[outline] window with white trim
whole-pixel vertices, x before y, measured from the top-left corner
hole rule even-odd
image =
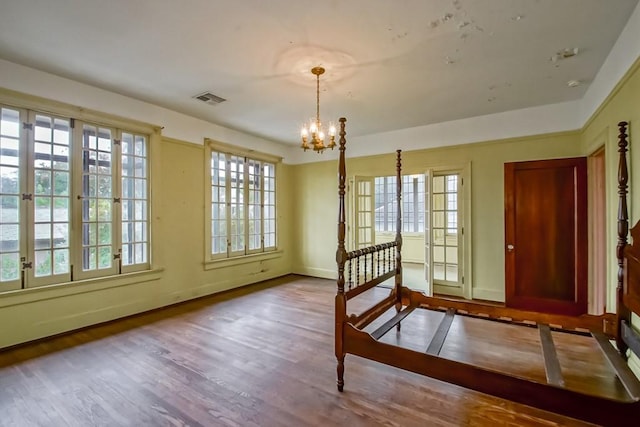
[[[425,174],[418,174],[414,175],[402,175],[402,231],[406,233],[419,233],[424,232],[424,220]],[[396,176],[375,177],[375,223],[377,232],[396,232],[397,209],[396,192]]]
[[[148,135],[53,114],[0,105],[0,291],[35,287],[149,269],[148,186]]]
[[[241,155],[212,150],[210,161],[211,193],[210,230],[211,228],[210,255],[211,259],[232,257],[276,250],[276,230],[275,163]]]

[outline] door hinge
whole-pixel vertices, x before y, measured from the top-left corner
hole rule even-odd
[[[33,198],[32,194],[23,193],[22,196],[22,200],[33,200]]]
[[[462,276],[461,280],[462,278],[462,283],[464,286],[464,276]]]
[[[121,198],[113,198],[113,202],[116,203],[121,203]]]
[[[72,118],[70,120],[70,128],[74,129],[75,127],[75,120],[76,119]]]
[[[22,268],[23,270],[28,268],[31,269],[32,267],[32,262],[23,262],[22,264]]]
[[[23,122],[23,129],[26,130],[33,130],[33,123]]]
[[[114,137],[113,142],[113,144],[116,145],[121,145],[121,139],[115,139]]]
[[[464,227],[461,227],[461,234],[464,235]]]

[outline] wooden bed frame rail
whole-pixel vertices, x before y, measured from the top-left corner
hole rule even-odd
[[[345,248],[346,221],[345,206],[346,170],[345,157],[345,118],[340,118],[338,244],[336,255],[338,274],[335,302],[335,352],[337,360],[337,388],[344,391],[344,359],[348,353],[512,401],[602,425],[623,425],[640,418],[640,382],[627,365],[628,349],[640,357],[640,335],[631,324],[631,313],[640,314],[640,220],[630,231],[634,244],[628,244],[627,237],[629,232],[627,202],[628,173],[626,156],[628,144],[627,122],[619,122],[618,213],[618,242],[616,250],[618,262],[617,289],[617,313],[598,316],[566,316],[526,311],[468,301],[429,297],[402,285],[401,186],[401,151],[397,150],[396,170],[397,216],[395,241],[347,252]],[[545,383],[441,357],[440,353],[455,315],[463,315],[538,328],[546,377]],[[550,330],[590,335],[595,341],[626,391],[625,398],[614,399],[566,387]],[[426,350],[421,352],[378,341],[393,328],[400,330],[401,321],[419,308],[443,311],[444,315]],[[347,301],[391,278],[395,279],[389,295],[361,313],[347,315]],[[397,313],[371,333],[363,329],[393,307]],[[615,348],[609,339],[615,339]]]

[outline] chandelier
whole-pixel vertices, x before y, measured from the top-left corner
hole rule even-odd
[[[327,148],[333,149],[336,145],[335,140],[336,128],[331,122],[328,131],[329,141],[326,146],[324,143],[325,133],[320,120],[319,93],[319,85],[320,75],[324,73],[325,69],[322,67],[318,66],[311,69],[311,73],[316,76],[316,117],[311,119],[308,126],[304,125],[301,131],[301,137],[302,141],[301,148],[305,151],[310,148],[319,153],[323,152]]]

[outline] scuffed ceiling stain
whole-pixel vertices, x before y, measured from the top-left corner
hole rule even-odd
[[[576,56],[579,52],[579,48],[577,47],[573,47],[575,48],[566,48],[559,51],[550,57],[550,61],[554,63],[558,62],[558,61],[570,58]]]

